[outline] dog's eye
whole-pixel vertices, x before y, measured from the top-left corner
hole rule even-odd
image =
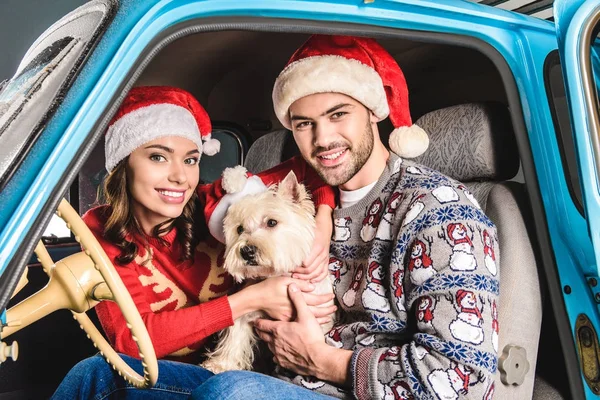
[[[242,225],[241,225],[237,227],[237,231],[238,235],[241,235],[244,231],[244,229]]]
[[[270,227],[274,227],[276,226],[278,222],[277,221],[273,219],[269,219],[267,222],[267,226]]]

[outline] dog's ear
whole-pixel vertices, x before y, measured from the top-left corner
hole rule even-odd
[[[290,171],[286,177],[280,182],[277,188],[277,193],[283,196],[292,200],[293,202],[298,203],[302,201],[306,196],[306,191],[303,187],[303,185],[299,184],[296,176],[294,172]]]

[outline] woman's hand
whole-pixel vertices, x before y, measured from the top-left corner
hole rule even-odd
[[[319,282],[327,277],[329,272],[329,251],[332,234],[333,225],[332,218],[332,209],[326,205],[320,205],[317,210],[316,221],[315,236],[310,254],[305,259],[302,266],[295,269],[292,277],[303,280],[313,282]]]
[[[293,319],[295,315],[295,310],[288,295],[288,286],[294,282],[302,293],[306,303],[313,314],[321,324],[329,322],[332,314],[336,311],[337,307],[335,305],[325,306],[326,303],[331,302],[334,296],[333,293],[319,295],[310,293],[315,289],[314,285],[309,282],[291,278],[292,277],[273,277],[245,287],[238,292],[233,294],[228,297],[234,320],[249,312],[261,310],[265,312],[272,318],[276,320],[289,321]]]

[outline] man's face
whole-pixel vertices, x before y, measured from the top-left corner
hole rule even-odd
[[[374,136],[371,124],[377,122],[376,117],[362,104],[350,97],[339,93],[320,93],[304,97],[291,104],[289,111],[294,137],[303,157],[318,173],[327,184],[334,186],[344,185],[360,171],[372,154],[374,143]]]

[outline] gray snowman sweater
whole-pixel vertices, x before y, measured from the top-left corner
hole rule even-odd
[[[297,376],[289,371],[278,371],[280,377],[317,392],[341,398],[376,399],[428,399],[491,398],[494,389],[493,380],[497,362],[498,330],[497,312],[499,289],[499,257],[498,240],[494,224],[486,217],[467,188],[458,182],[428,168],[390,153],[386,169],[373,189],[357,204],[334,211],[334,232],[331,245],[330,274],[340,311],[340,319],[326,337],[329,345],[354,351],[351,363],[352,390],[343,390],[313,377]]]

